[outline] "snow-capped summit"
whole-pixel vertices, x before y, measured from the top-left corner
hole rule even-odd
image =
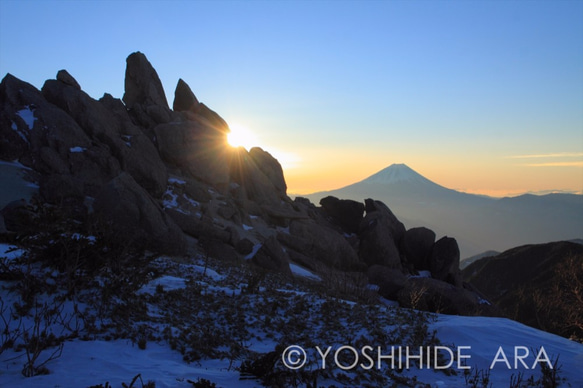
[[[406,165],[404,164],[392,164],[392,165],[376,173],[360,182],[363,183],[392,184],[406,182],[427,183],[435,185],[435,183],[427,179]]]

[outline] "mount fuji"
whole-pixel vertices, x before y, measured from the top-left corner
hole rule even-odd
[[[336,190],[315,193],[305,196],[315,203],[329,195],[344,199],[362,200],[372,198],[383,201],[407,227],[426,226],[434,230],[437,235],[446,235],[457,239],[463,259],[489,250],[501,251],[521,245],[574,239],[583,237],[583,196],[571,194],[551,194],[540,196],[528,194],[510,198],[496,198],[459,192],[440,185],[428,179],[404,164],[394,164],[358,182]]]

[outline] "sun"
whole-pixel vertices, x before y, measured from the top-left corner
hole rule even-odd
[[[247,128],[243,126],[236,124],[232,124],[234,125],[229,125],[230,131],[227,135],[227,141],[231,147],[243,147],[248,150],[253,147],[257,145],[257,137]]]

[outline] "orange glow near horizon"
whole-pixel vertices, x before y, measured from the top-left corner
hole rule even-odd
[[[496,164],[481,163],[464,165],[445,161],[438,164],[431,161],[418,161],[418,163],[405,163],[420,174],[437,184],[456,191],[495,197],[510,197],[528,193],[566,192],[579,194],[583,194],[583,168],[576,166],[563,167],[557,166],[529,166],[518,164],[507,164],[502,161]],[[335,190],[361,181],[394,163],[390,162],[383,164],[368,160],[360,162],[345,160],[332,165],[323,162],[325,158],[318,160],[322,163],[304,163],[300,166],[292,169],[283,168],[289,195],[307,195],[317,192]],[[402,162],[396,159],[395,163]],[[308,165],[316,167],[306,167]]]

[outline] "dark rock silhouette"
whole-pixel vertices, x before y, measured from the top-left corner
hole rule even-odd
[[[429,261],[429,268],[433,278],[445,281],[456,286],[461,286],[461,273],[459,269],[460,255],[459,249],[455,238],[443,237],[434,244]]]
[[[429,270],[429,260],[436,237],[435,232],[425,227],[417,227],[407,230],[405,233],[402,240],[402,250],[408,262],[417,270]]]
[[[328,196],[319,201],[324,212],[336,222],[337,222],[342,229],[348,233],[358,233],[361,221],[363,217],[365,208],[363,203],[352,200],[342,200],[332,196]]]
[[[365,202],[365,207],[366,215],[361,222],[359,231],[360,239],[360,246],[359,255],[368,265],[372,265],[376,264],[386,266],[390,268],[402,268],[401,257],[397,247],[401,239],[405,232],[405,227],[395,216],[386,205],[381,202],[368,199]]]
[[[214,111],[199,101],[185,81],[178,79],[171,111],[158,75],[144,54],[136,52],[128,56],[123,101],[106,94],[97,101],[86,94],[74,77],[65,70],[60,70],[54,80],[47,80],[41,90],[8,74],[0,84],[0,159],[10,162],[17,161],[31,170],[33,179],[39,186],[37,204],[58,208],[81,224],[95,218],[104,223],[116,238],[152,251],[175,255],[192,254],[208,255],[230,261],[247,260],[257,266],[291,276],[290,263],[296,263],[327,279],[347,270],[351,278],[366,279],[378,286],[379,295],[398,301],[405,306],[432,310],[441,309],[455,313],[472,313],[481,309],[483,302],[474,292],[464,289],[459,274],[459,251],[455,239],[445,238],[435,241],[435,233],[427,228],[415,228],[408,231],[385,203],[369,198],[363,202],[333,197],[323,198],[319,208],[304,198],[289,199],[282,166],[270,153],[260,148],[236,149],[227,145],[228,124]],[[19,233],[30,227],[34,211],[28,203],[16,199],[1,211],[0,233]],[[418,272],[429,269],[433,278],[418,278]]]
[[[583,328],[580,324],[583,318],[583,244],[566,241],[561,241],[542,244],[532,244],[516,247],[493,256],[481,258],[467,266],[462,272],[463,279],[485,296],[507,316],[525,324],[569,338],[583,340]]]
[[[134,118],[143,126],[147,128],[151,128],[157,124],[171,122],[172,115],[160,80],[156,72],[144,54],[136,52],[127,57],[126,61],[125,86],[125,92],[123,98],[125,104]]]
[[[173,105],[173,109],[175,112],[188,111],[193,111],[195,114],[199,107],[199,102],[194,94],[188,84],[181,79],[179,79],[177,86],[175,90],[175,96]]]

